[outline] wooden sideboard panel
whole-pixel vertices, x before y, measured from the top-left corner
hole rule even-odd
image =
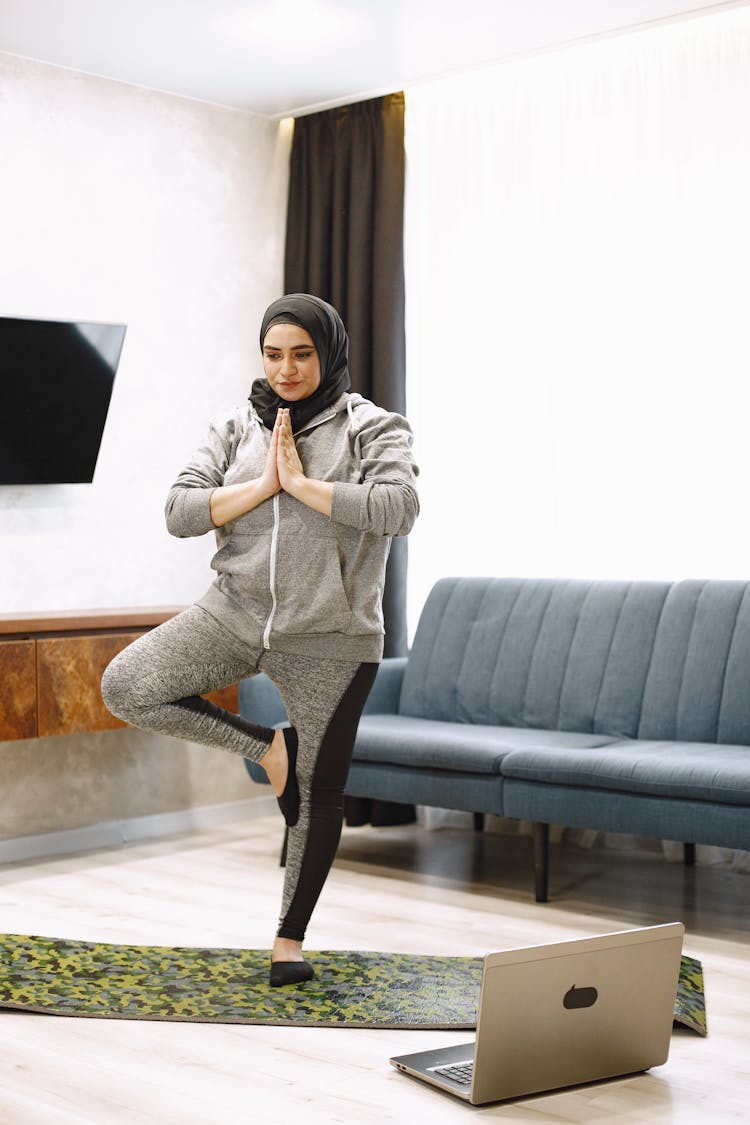
[[[37,643],[38,733],[39,737],[123,728],[127,725],[108,711],[101,697],[100,684],[104,669],[117,653],[139,637],[139,633],[94,634],[65,637],[38,638]]]
[[[211,693],[206,693],[206,698],[210,700],[219,706],[227,710],[238,713],[239,709],[239,684],[234,685]]]
[[[117,653],[154,627],[174,617],[184,606],[117,610],[64,611],[0,616],[0,741],[125,728],[127,724],[110,714],[101,697],[100,684],[104,669]],[[215,704],[235,712],[239,710],[239,686],[235,684],[207,695]]]
[[[30,640],[0,642],[0,740],[35,738],[36,734],[36,681],[35,642]]]
[[[139,637],[142,633],[101,633],[66,637],[41,638],[37,640],[38,733],[39,737],[83,732],[119,729],[128,725],[108,712],[101,697],[100,682],[105,668],[117,653]],[[207,695],[215,703],[232,711],[238,711],[238,684]]]

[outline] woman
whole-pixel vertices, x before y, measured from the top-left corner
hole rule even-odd
[[[283,985],[311,979],[315,973],[301,953],[305,930],[332,863],[341,833],[344,789],[358,722],[383,651],[382,593],[391,536],[409,534],[418,512],[410,428],[406,420],[349,391],[348,336],[336,309],[313,295],[293,293],[274,302],[263,316],[260,339],[265,378],[254,381],[248,403],[209,428],[208,438],[172,486],[166,505],[167,530],[180,538],[215,531],[218,550],[211,563],[217,577],[202,600],[124,649],[105,670],[101,694],[112,713],[137,726],[221,748],[259,762],[266,771],[290,830],[280,922],[272,950],[271,985]],[[268,674],[283,698],[291,726],[283,731],[257,726],[204,700],[201,695],[260,672]]]

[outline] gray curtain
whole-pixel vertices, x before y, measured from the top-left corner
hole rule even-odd
[[[388,410],[405,413],[404,267],[403,262],[404,150],[404,94],[397,93],[296,119],[291,156],[284,281],[285,292],[311,292],[332,303],[341,313],[349,333],[352,388]],[[407,541],[396,539],[392,545],[384,592],[385,656],[404,655],[407,647],[406,614]]]

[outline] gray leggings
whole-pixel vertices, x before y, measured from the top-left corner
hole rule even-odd
[[[133,725],[229,751],[256,761],[264,756],[276,732],[271,728],[258,726],[201,698],[204,694],[264,671],[276,685],[298,736],[297,776],[300,790],[300,816],[296,825],[290,828],[280,922],[277,935],[302,942],[311,915],[332,864],[339,841],[343,816],[343,795],[359,719],[378,667],[377,663],[358,663],[254,649],[237,638],[197,604],[145,634],[117,655],[104,672],[101,694],[110,712]]]

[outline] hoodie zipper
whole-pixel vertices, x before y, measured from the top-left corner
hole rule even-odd
[[[277,606],[276,591],[276,566],[279,518],[279,495],[277,492],[273,498],[274,523],[271,541],[269,581],[272,603],[271,609],[263,632],[263,644],[265,649],[270,649],[270,633]]]
[[[279,522],[279,492],[273,496],[273,508],[274,522],[271,541],[269,568],[269,584],[272,602],[271,609],[264,628],[263,637],[263,645],[266,650],[270,649],[270,635],[277,607],[276,586],[276,578]],[[299,431],[295,437],[306,430],[314,428],[336,416],[335,411],[309,423]]]

